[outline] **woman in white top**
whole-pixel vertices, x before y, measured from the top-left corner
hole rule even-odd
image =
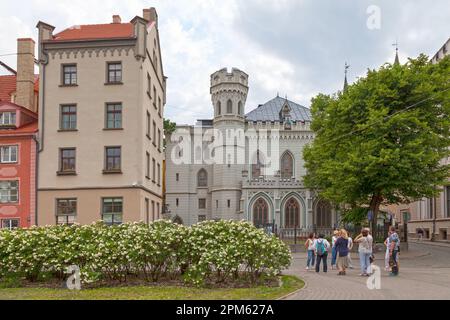
[[[385,260],[385,270],[388,271],[390,270],[390,263],[389,265],[390,257],[390,250],[389,252],[390,244],[390,237],[387,237],[384,243],[386,247]]]
[[[372,254],[373,240],[372,236],[370,234],[370,229],[364,228],[359,236],[355,238],[354,242],[359,243],[359,252],[361,272],[360,276],[369,276],[371,269],[370,258]]]
[[[307,250],[307,263],[306,270],[309,270],[311,266],[312,269],[315,265],[315,234],[313,233],[312,232],[309,236],[309,237],[305,243],[305,247]]]

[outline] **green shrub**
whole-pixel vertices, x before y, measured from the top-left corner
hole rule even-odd
[[[188,228],[166,221],[158,221],[148,226],[142,223],[132,223],[109,227],[101,223],[84,226],[62,226],[36,227],[26,230],[0,231],[0,279],[14,279],[24,277],[30,281],[47,280],[51,277],[64,278],[67,267],[75,264],[80,268],[82,282],[89,283],[105,280],[114,280],[125,282],[130,275],[143,275],[146,280],[156,282],[162,277],[176,277],[181,274],[188,284],[200,285],[213,278],[217,283],[248,276],[253,282],[265,276],[273,276],[290,265],[290,251],[284,243],[276,238],[269,236],[262,230],[257,229],[247,222],[224,221],[216,222],[205,222]]]

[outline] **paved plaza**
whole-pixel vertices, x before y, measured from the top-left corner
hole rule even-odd
[[[313,271],[306,271],[306,253],[294,253],[292,267],[285,273],[299,276],[306,281],[306,287],[300,291],[286,298],[290,300],[325,300],[329,299],[348,300],[357,299],[361,300],[372,299],[386,299],[390,300],[401,299],[443,299],[450,300],[450,245],[436,245],[425,243],[410,243],[409,251],[402,252],[400,260],[400,276],[391,278],[384,270],[384,260],[383,253],[377,253],[375,264],[382,268],[381,290],[369,290],[366,284],[367,278],[360,277],[359,260],[356,254],[352,254],[355,269],[349,269],[346,276],[338,276],[336,270],[329,269],[327,274],[321,273],[317,274]],[[330,265],[330,257],[328,260]]]

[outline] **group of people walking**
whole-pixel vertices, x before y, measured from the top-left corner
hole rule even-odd
[[[340,276],[346,275],[347,268],[353,269],[353,263],[351,257],[351,250],[353,249],[354,243],[358,244],[358,249],[360,265],[360,276],[369,277],[372,273],[372,264],[375,258],[373,253],[374,241],[369,228],[363,228],[360,234],[354,240],[346,229],[335,230],[331,239],[331,245],[322,233],[317,238],[314,233],[310,234],[305,244],[307,251],[307,263],[306,270],[315,269],[316,273],[320,272],[320,266],[323,265],[323,272],[328,272],[328,256],[331,251],[331,267],[333,270],[337,269]],[[385,259],[385,267],[386,271],[390,271],[390,275],[394,276],[398,275],[399,269],[399,262],[400,240],[395,227],[391,227],[389,231],[389,235],[385,241],[386,250]]]

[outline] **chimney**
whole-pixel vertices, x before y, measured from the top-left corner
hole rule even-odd
[[[150,23],[155,22],[156,26],[158,26],[158,16],[155,8],[153,7],[149,9],[143,9],[143,18],[149,22]]]
[[[18,51],[17,60],[16,93],[15,103],[36,112],[34,104],[34,85],[35,77],[34,72],[35,58],[34,54],[35,50],[35,43],[33,39],[27,38],[18,39],[17,53]]]
[[[121,19],[120,15],[113,15],[113,23],[115,24],[119,24],[121,23]]]

